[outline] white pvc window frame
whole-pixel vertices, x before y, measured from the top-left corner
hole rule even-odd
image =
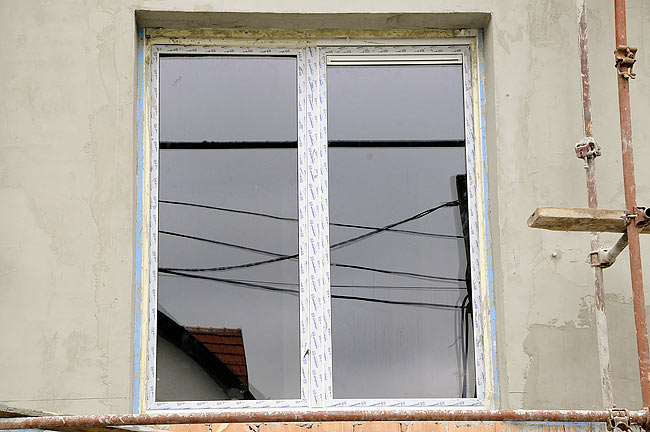
[[[476,144],[470,48],[468,44],[437,44],[418,40],[401,42],[398,46],[395,41],[379,41],[379,46],[347,41],[343,43],[329,41],[291,46],[195,45],[152,45],[150,61],[150,134],[149,267],[149,277],[147,325],[145,410],[263,409],[339,407],[419,407],[484,406],[486,401],[483,329],[484,322],[481,303],[479,248],[479,220],[477,202]],[[280,400],[242,400],[159,402],[155,400],[157,320],[158,180],[159,132],[159,61],[161,55],[176,55],[291,56],[297,59],[298,171],[300,322],[300,346],[301,360],[300,399]],[[462,64],[463,78],[466,162],[470,232],[470,247],[474,320],[473,325],[477,398],[395,399],[334,399],[332,390],[331,323],[328,195],[326,73],[327,65],[352,65],[414,64]]]

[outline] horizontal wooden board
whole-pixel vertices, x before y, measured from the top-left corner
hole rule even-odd
[[[538,207],[528,219],[528,227],[558,231],[595,232],[604,232],[623,233],[627,229],[623,217],[627,211],[622,210],[578,208]],[[641,233],[650,234],[650,228],[646,227]]]

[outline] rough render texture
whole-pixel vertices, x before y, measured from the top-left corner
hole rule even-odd
[[[489,12],[492,16],[485,33],[490,216],[498,337],[499,405],[504,408],[591,408],[600,406],[593,308],[592,272],[584,262],[589,242],[586,235],[536,231],[526,227],[526,219],[537,205],[586,206],[584,173],[571,148],[581,135],[575,2],[562,0],[400,0],[299,1],[295,0],[146,1],[124,0],[82,2],[0,1],[0,79],[3,99],[0,105],[0,194],[3,210],[0,217],[0,267],[2,342],[0,353],[0,401],[9,405],[68,413],[122,413],[131,410],[133,299],[135,272],[135,31],[135,10],[223,12],[333,13],[354,12]],[[611,1],[588,1],[595,136],[605,153],[598,161],[600,206],[623,208],[615,76],[612,57],[614,42]],[[615,400],[618,406],[640,407],[627,258],[623,257],[606,275]],[[628,0],[629,42],[639,46],[638,77],[631,85],[639,203],[650,202],[650,175],[644,167],[650,158],[650,44],[650,1]],[[645,262],[650,264],[650,242],[644,239]],[[646,279],[650,285],[650,265],[645,267]]]

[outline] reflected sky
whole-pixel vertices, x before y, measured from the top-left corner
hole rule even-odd
[[[410,65],[406,66],[328,66],[327,71],[328,109],[328,140],[336,141],[464,141],[462,77],[461,65]]]

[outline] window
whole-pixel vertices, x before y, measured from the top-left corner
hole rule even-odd
[[[150,270],[147,399],[148,409],[478,405],[485,404],[484,315],[481,311],[481,262],[474,131],[475,119],[470,50],[466,44],[440,45],[418,41],[407,44],[318,43],[286,45],[153,45],[151,60],[151,179]]]

